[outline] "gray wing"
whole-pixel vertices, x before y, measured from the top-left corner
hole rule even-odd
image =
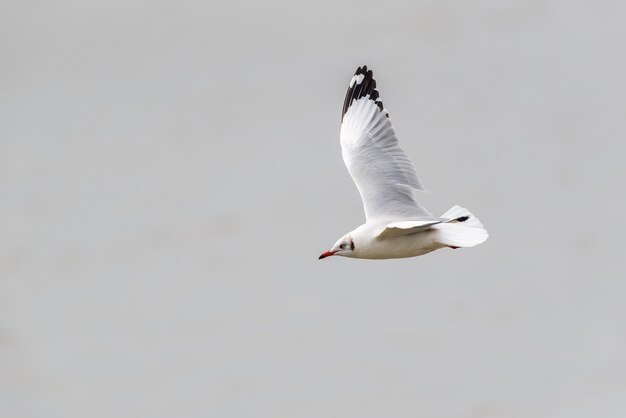
[[[366,66],[358,68],[350,83],[344,104],[340,139],[344,162],[360,193],[367,220],[378,219],[398,219],[435,220],[432,214],[418,204],[413,195],[414,190],[424,190],[417,176],[414,166],[406,154],[400,147],[387,112],[383,107],[371,71]]]

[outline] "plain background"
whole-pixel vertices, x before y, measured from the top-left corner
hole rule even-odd
[[[38,417],[418,417],[622,417],[626,415],[626,140],[626,4],[622,1],[477,1],[336,2],[120,1],[3,1],[0,6],[0,414],[5,418]],[[343,165],[338,140],[340,111],[346,86],[358,64],[371,66],[399,137],[429,192],[419,200],[436,215],[459,203],[478,215],[492,234],[486,244],[467,250],[442,250],[417,259],[376,261],[335,258],[318,261],[317,256],[363,220],[360,198]]]

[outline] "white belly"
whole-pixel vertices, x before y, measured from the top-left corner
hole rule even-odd
[[[356,246],[353,257],[357,258],[374,259],[404,258],[417,256],[426,254],[440,248],[444,248],[446,246],[435,241],[437,231],[432,229],[413,234],[383,239],[374,239]]]

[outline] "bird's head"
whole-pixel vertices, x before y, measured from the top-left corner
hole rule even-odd
[[[330,250],[325,252],[319,256],[319,260],[334,255],[349,257],[353,256],[353,253],[355,249],[355,245],[353,240],[350,234],[343,237],[336,242]]]

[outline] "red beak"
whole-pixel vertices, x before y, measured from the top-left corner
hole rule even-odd
[[[327,251],[320,255],[318,259],[323,259],[330,256],[334,255],[337,252],[333,251]]]

